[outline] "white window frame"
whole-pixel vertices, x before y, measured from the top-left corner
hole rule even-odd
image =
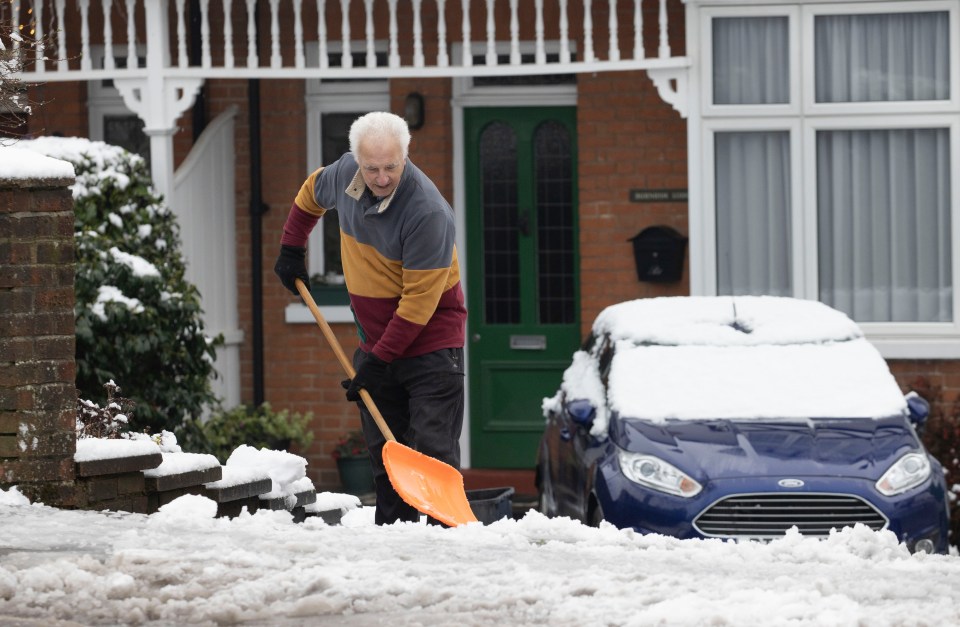
[[[821,130],[854,129],[949,128],[951,169],[960,166],[960,6],[949,0],[921,0],[890,2],[821,3],[810,5],[772,1],[766,4],[701,6],[696,27],[701,39],[691,45],[690,55],[700,59],[698,85],[700,106],[691,108],[693,114],[689,121],[691,192],[690,215],[691,239],[691,293],[703,295],[716,295],[717,265],[714,139],[717,132],[778,130],[790,132],[791,173],[793,292],[796,297],[819,300],[819,273],[816,196],[816,133]],[[950,61],[950,98],[939,101],[836,103],[814,103],[814,20],[818,15],[942,11],[949,13]],[[712,104],[712,18],[749,16],[790,15],[790,103],[786,105],[717,106]],[[871,341],[886,358],[960,358],[960,182],[954,181],[951,187],[951,269],[953,280],[953,322],[943,323],[859,323]]]
[[[705,238],[702,247],[704,254],[703,270],[713,278],[705,284],[705,294],[717,295],[717,266],[716,183],[714,162],[716,134],[726,132],[752,132],[775,131],[788,133],[790,144],[790,173],[791,183],[790,200],[791,204],[792,284],[795,296],[806,282],[804,272],[806,267],[804,243],[806,225],[803,212],[798,210],[803,206],[803,189],[795,182],[800,180],[803,162],[800,121],[798,117],[783,118],[772,117],[759,119],[741,118],[726,120],[704,120],[702,143],[702,190],[703,206],[715,209],[703,212],[701,226],[710,236]]]
[[[842,3],[838,5],[805,6],[802,11],[802,42],[813,42],[815,17],[826,15],[842,15],[888,13],[949,12],[949,40],[951,44],[950,74],[951,96],[949,100],[929,101],[886,101],[839,103],[815,103],[814,75],[815,53],[813,44],[803,47],[803,111],[805,115],[874,114],[898,114],[906,107],[916,114],[956,111],[960,108],[960,63],[956,48],[960,45],[960,24],[957,3],[941,0],[911,0],[907,2],[885,3]]]
[[[800,13],[798,7],[782,6],[752,6],[748,13],[742,8],[735,9],[715,7],[704,9],[700,27],[700,40],[703,44],[702,55],[702,113],[704,117],[723,115],[730,115],[732,110],[738,116],[764,117],[793,115],[798,115],[800,111],[800,83],[797,79],[800,75]],[[788,46],[789,78],[789,101],[784,104],[756,105],[717,105],[713,103],[713,69],[712,20],[716,17],[778,17],[787,17],[789,42]]]
[[[318,78],[306,81],[305,97],[307,145],[307,169],[305,177],[324,164],[322,160],[322,115],[326,113],[339,113],[361,111],[390,110],[389,80],[380,80],[349,82],[324,82]],[[309,236],[307,246],[307,266],[310,273],[325,274],[323,230],[319,223]],[[331,323],[349,323],[354,321],[350,306],[322,306],[321,309],[326,320]],[[289,323],[313,323],[314,319],[305,305],[297,303],[288,305],[285,311],[285,321]],[[307,62],[315,65],[318,55],[318,45],[314,42],[306,47]],[[330,45],[330,52],[338,53],[341,48],[340,41]],[[377,42],[377,51],[386,50],[386,42]]]
[[[322,163],[322,114],[339,113],[361,111],[390,110],[389,80],[380,80],[349,82],[326,82],[316,79],[307,81],[305,98],[307,122],[306,126],[307,138],[307,176],[325,163]],[[320,227],[314,229],[308,240],[307,266],[311,274],[318,273],[325,275],[323,231]],[[315,43],[307,47],[306,54],[308,63],[316,63],[319,48]],[[329,53],[339,54],[341,47],[340,41],[330,46]],[[377,42],[377,52],[386,52],[386,42]],[[364,43],[356,42],[357,47]]]

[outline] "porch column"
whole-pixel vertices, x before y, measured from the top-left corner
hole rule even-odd
[[[150,139],[152,176],[155,188],[168,202],[173,191],[174,168],[173,153],[173,136],[176,131],[176,122],[182,113],[191,107],[203,82],[203,78],[178,78],[167,76],[170,68],[168,5],[168,0],[145,0],[146,34],[146,76],[135,78],[117,78],[114,82],[127,107],[145,122],[144,132]]]

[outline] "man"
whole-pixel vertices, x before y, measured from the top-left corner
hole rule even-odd
[[[377,497],[375,519],[377,524],[419,520],[419,513],[401,499],[390,483],[381,457],[385,439],[359,396],[359,388],[367,389],[398,442],[459,469],[459,439],[462,427],[464,403],[463,351],[466,314],[457,257],[453,211],[430,179],[407,158],[410,136],[405,120],[391,113],[373,112],[356,119],[349,132],[350,152],[308,176],[288,214],[275,271],[284,285],[296,294],[295,279],[309,280],[304,261],[307,237],[325,211],[339,212],[343,272],[361,342],[352,359],[357,375],[344,383],[347,399],[359,403],[364,435],[373,461]]]

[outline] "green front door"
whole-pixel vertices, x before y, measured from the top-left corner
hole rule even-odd
[[[573,352],[579,345],[579,303],[576,216],[576,115],[573,107],[525,108],[477,108],[464,111],[466,188],[469,374],[472,467],[481,468],[533,468],[543,427],[542,398],[555,394]]]

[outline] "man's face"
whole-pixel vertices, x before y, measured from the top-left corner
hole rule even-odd
[[[400,180],[405,164],[399,144],[395,139],[380,141],[365,138],[358,146],[358,162],[363,179],[366,185],[375,196],[382,197],[388,196],[394,191]]]

